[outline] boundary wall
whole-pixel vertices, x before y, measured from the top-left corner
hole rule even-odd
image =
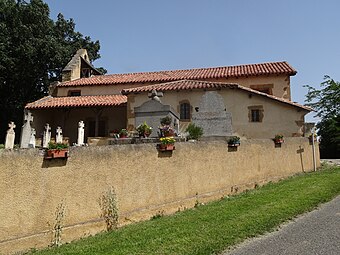
[[[47,160],[43,158],[43,153],[36,149],[12,151],[0,150],[0,253],[6,254],[28,249],[45,247],[51,244],[55,237],[56,213],[65,208],[59,219],[62,226],[61,241],[66,242],[97,233],[106,229],[99,202],[102,195],[112,187],[116,190],[121,225],[147,219],[159,213],[171,213],[193,207],[196,201],[203,202],[215,199],[292,175],[313,170],[313,156],[312,147],[307,138],[286,138],[281,147],[276,147],[271,139],[256,139],[242,140],[239,148],[228,148],[226,141],[218,141],[180,142],[176,143],[176,150],[172,152],[158,152],[155,144],[134,144],[70,148],[70,157],[66,160]],[[318,147],[316,146],[317,167],[320,165]]]

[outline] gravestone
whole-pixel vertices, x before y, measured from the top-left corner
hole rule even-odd
[[[231,113],[227,112],[227,110],[222,96],[215,91],[207,91],[202,97],[198,109],[198,111],[193,113],[192,118],[192,122],[198,126],[202,127],[204,132],[203,136],[229,136],[233,134],[232,127],[232,118]]]
[[[22,128],[21,139],[20,144],[20,148],[29,148],[29,145],[31,133],[31,122],[33,122],[33,117],[30,111],[26,111],[25,113],[24,120],[24,124]]]
[[[51,128],[48,123],[45,126],[45,130],[43,134],[43,148],[48,148],[49,143],[51,139]]]
[[[31,133],[28,147],[31,148],[35,148],[36,144],[36,132],[34,128],[32,128],[31,131]]]
[[[159,137],[157,132],[160,125],[160,119],[169,115],[172,119],[172,125],[173,129],[176,122],[177,124],[176,130],[179,130],[179,116],[170,105],[166,105],[162,104],[160,99],[163,95],[163,93],[158,92],[154,90],[148,96],[152,99],[144,103],[140,106],[134,108],[135,118],[135,127],[145,122],[154,129],[149,137]]]
[[[9,128],[7,132],[5,143],[5,149],[12,149],[14,148],[15,134],[14,128],[17,126],[13,123],[15,122],[11,122],[8,124]]]
[[[61,127],[57,127],[56,132],[56,143],[61,143],[63,142],[63,138],[62,131]]]
[[[83,121],[80,121],[78,124],[78,136],[77,145],[80,146],[84,145],[84,128],[85,126]]]

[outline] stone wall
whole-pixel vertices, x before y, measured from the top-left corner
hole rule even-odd
[[[66,209],[61,221],[64,226],[61,237],[63,242],[93,234],[106,229],[98,199],[113,186],[117,193],[121,224],[131,223],[149,218],[160,211],[170,213],[194,206],[196,200],[202,202],[214,199],[268,182],[313,169],[312,148],[307,138],[287,138],[281,147],[276,147],[271,139],[247,140],[241,141],[241,146],[236,149],[228,148],[226,141],[205,141],[194,143],[176,143],[176,150],[171,154],[158,152],[154,144],[135,144],[71,148],[69,160],[44,160],[40,150],[0,151],[0,209],[0,253],[8,253],[35,247],[43,247],[52,243],[57,207],[61,205]]]

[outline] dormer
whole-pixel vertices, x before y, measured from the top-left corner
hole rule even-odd
[[[88,54],[86,49],[79,49],[76,53],[72,58],[71,60],[62,71],[62,82],[76,80],[76,79],[90,77],[94,75],[101,75],[101,73],[96,69],[93,66],[90,62]]]

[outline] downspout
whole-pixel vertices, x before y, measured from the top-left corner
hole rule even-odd
[[[315,132],[316,130],[314,126],[311,131],[312,135],[312,143],[313,155],[313,159],[314,173],[316,170],[316,161],[315,148],[315,144],[314,137],[316,137],[316,133]]]

